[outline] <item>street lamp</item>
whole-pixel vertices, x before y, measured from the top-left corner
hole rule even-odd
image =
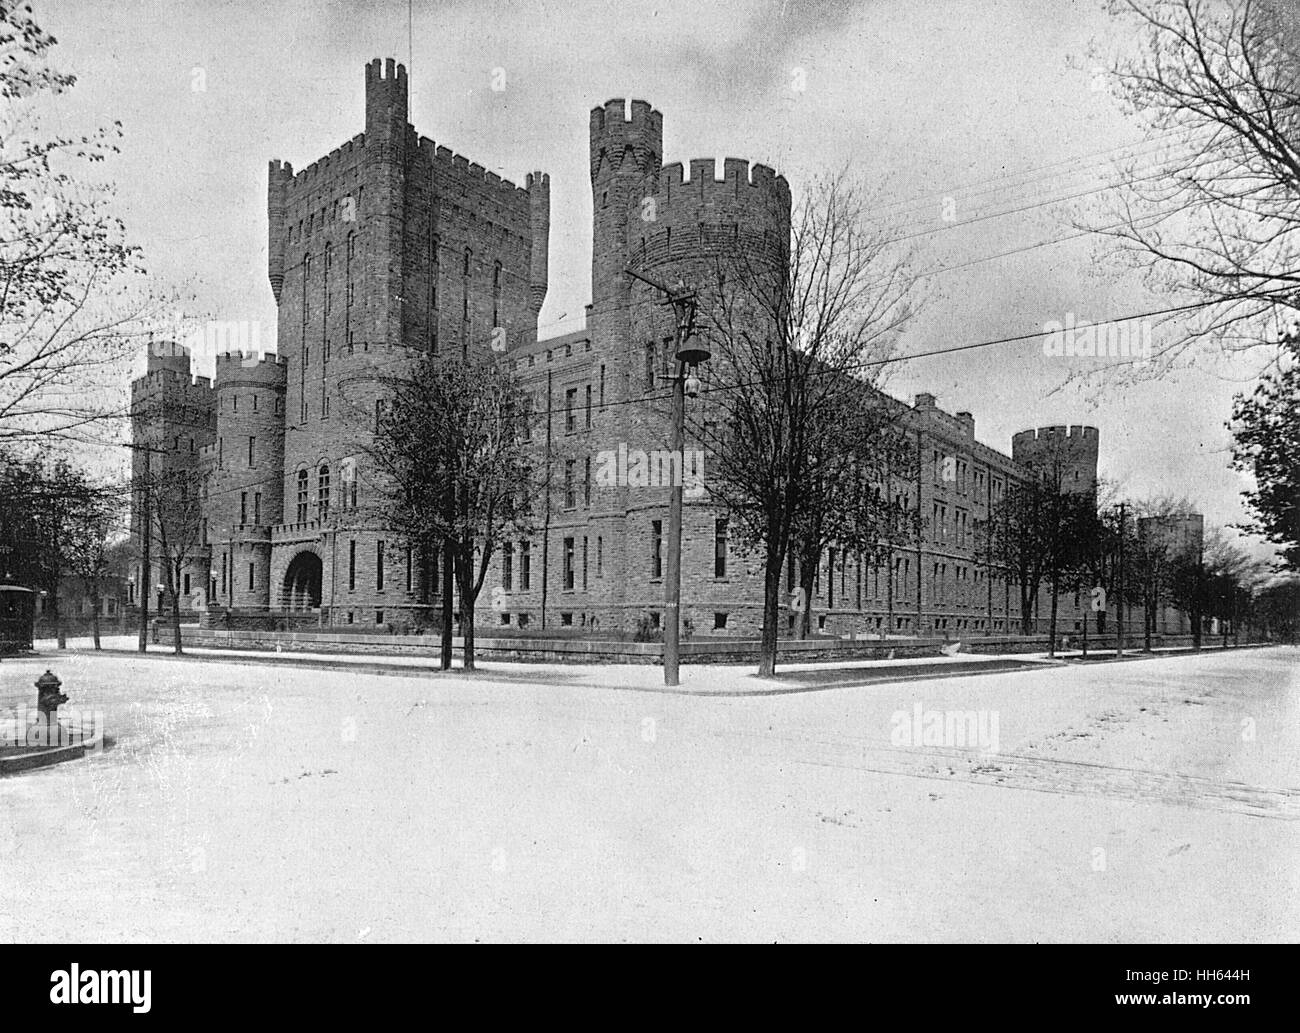
[[[701,385],[695,368],[712,355],[703,342],[693,334],[697,303],[696,292],[687,288],[680,277],[674,287],[668,287],[627,268],[626,273],[667,295],[664,303],[672,306],[675,319],[675,371],[673,375],[671,462],[675,462],[677,474],[671,486],[668,547],[668,567],[665,585],[664,672],[665,686],[679,686],[681,543],[683,511],[683,488],[685,396],[697,397]]]

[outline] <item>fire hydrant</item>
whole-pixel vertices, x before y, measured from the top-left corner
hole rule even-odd
[[[39,712],[48,718],[56,716],[59,705],[68,702],[68,697],[59,691],[61,687],[61,680],[48,669],[34,684],[38,691],[38,698],[37,707]]]

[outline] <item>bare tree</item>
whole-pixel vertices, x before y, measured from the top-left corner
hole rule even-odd
[[[120,490],[111,485],[88,492],[81,510],[73,515],[68,561],[71,572],[81,577],[85,584],[91,604],[93,649],[101,650],[101,631],[102,587],[112,565],[113,545],[121,539],[122,495]]]
[[[474,624],[476,603],[493,555],[507,536],[531,530],[531,506],[537,486],[525,439],[526,399],[509,366],[472,352],[464,357],[421,356],[408,378],[388,378],[383,382],[389,396],[377,421],[372,444],[364,449],[374,471],[376,492],[386,503],[386,520],[414,546],[429,550],[440,548],[451,560],[459,606],[465,670],[475,668]],[[453,585],[443,578],[444,615],[448,612]]]
[[[182,580],[186,571],[198,557],[202,546],[202,480],[200,472],[183,460],[172,462],[164,455],[157,469],[150,468],[146,475],[148,482],[147,491],[151,504],[149,514],[157,549],[157,563],[163,575],[163,586],[170,609],[174,654],[182,654],[181,611]],[[149,590],[149,585],[142,585],[142,593]]]
[[[98,421],[125,415],[122,393],[104,385],[121,384],[132,354],[163,306],[141,279],[138,250],[127,243],[122,223],[111,213],[112,189],[89,178],[87,171],[118,150],[120,124],[77,137],[46,133],[35,113],[42,100],[71,88],[76,78],[50,69],[46,61],[56,41],[35,23],[28,7],[5,1],[0,4],[0,226],[0,441],[33,440],[50,435],[69,435]]]
[[[790,550],[803,540],[810,558],[834,539],[848,548],[872,546],[886,520],[877,496],[869,491],[895,442],[878,393],[881,360],[888,358],[921,293],[917,280],[907,275],[908,255],[897,248],[887,227],[868,221],[869,197],[843,173],[818,180],[793,211],[774,210],[769,221],[778,229],[760,245],[745,241],[716,255],[701,295],[701,324],[714,349],[709,373],[708,412],[723,426],[710,494],[726,507],[741,536],[763,554],[763,618],[758,674],[771,676],[775,667],[783,569]]]
[[[1111,238],[1136,267],[1146,270],[1149,285],[1161,294],[1178,293],[1208,305],[1195,316],[1169,316],[1170,335],[1156,350],[1159,370],[1201,341],[1230,352],[1255,349],[1283,323],[1292,324],[1300,310],[1300,150],[1300,18],[1291,0],[1109,0],[1110,12],[1138,29],[1142,52],[1113,64],[1121,98],[1165,144],[1153,174],[1149,165],[1128,164],[1124,169],[1118,223],[1096,228]]]
[[[1009,484],[1001,499],[994,503],[988,519],[977,528],[977,552],[984,563],[1004,569],[1018,585],[1022,635],[1035,632],[1035,610],[1041,588],[1046,585],[1049,591],[1049,654],[1056,649],[1060,591],[1080,588],[1089,575],[1096,576],[1105,549],[1103,529],[1097,520],[1097,498],[1095,486],[1080,491],[1067,477],[1071,465],[1064,447],[1050,449],[1027,468],[1029,477]]]

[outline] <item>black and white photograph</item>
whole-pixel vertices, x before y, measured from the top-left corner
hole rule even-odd
[[[587,944],[1269,945],[1300,938],[1300,8],[1290,0],[382,0],[0,0],[0,946]],[[1112,1011],[1251,1009],[1264,990],[1228,949],[1126,967],[1096,993]],[[162,974],[55,953],[31,993],[84,1022],[103,1003],[142,1016]]]

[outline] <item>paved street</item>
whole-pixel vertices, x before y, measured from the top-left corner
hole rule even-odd
[[[1278,648],[1085,666],[1051,666],[853,687],[764,695],[670,695],[645,691],[658,671],[495,665],[476,675],[398,676],[264,664],[71,654],[0,663],[0,701],[22,700],[46,666],[55,668],[74,704],[104,710],[110,745],[102,754],[56,768],[0,780],[0,940],[129,941],[215,939],[360,941],[558,939],[1285,941],[1300,934],[1300,650]],[[898,741],[927,715],[955,711],[980,714],[980,742]],[[715,684],[768,684],[725,668]],[[688,684],[709,682],[709,669],[683,668]]]

